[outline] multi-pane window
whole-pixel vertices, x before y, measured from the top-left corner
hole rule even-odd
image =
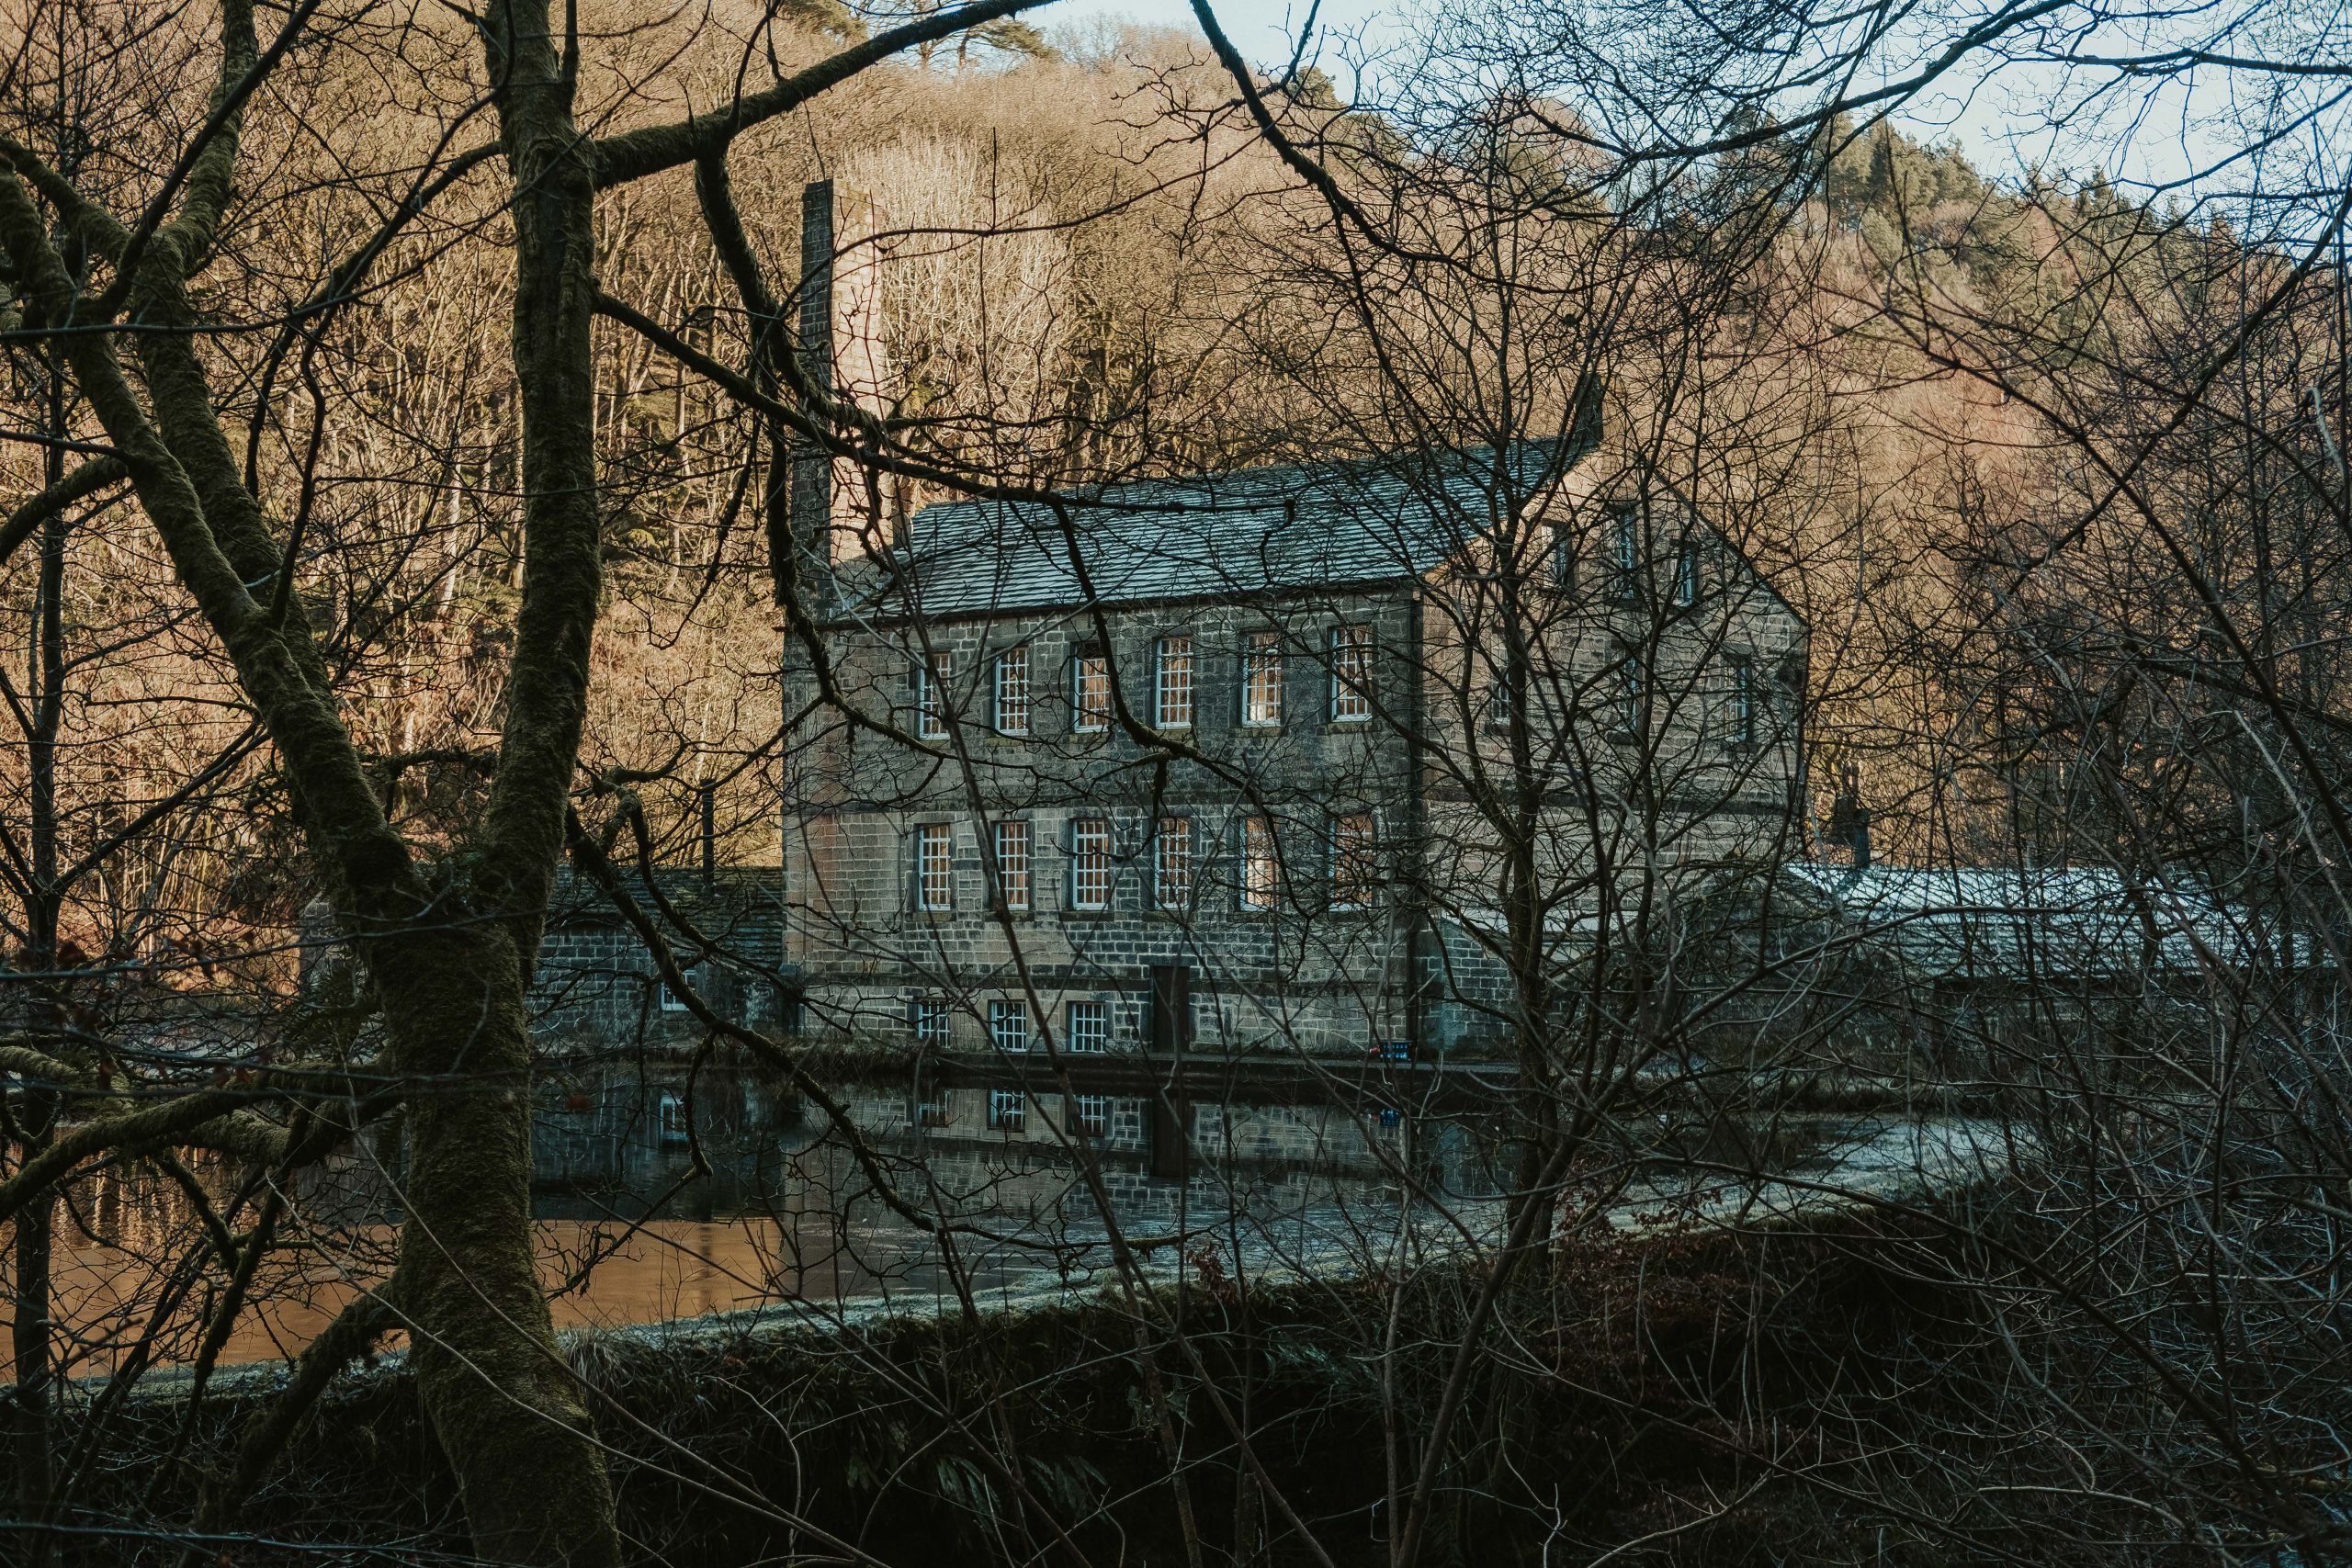
[[[1109,907],[1111,882],[1111,843],[1109,823],[1102,818],[1081,818],[1071,821],[1069,831],[1069,905],[1079,910],[1103,910]]]
[[[1334,627],[1330,635],[1331,698],[1330,716],[1334,721],[1360,721],[1372,717],[1373,628],[1366,624]]]
[[[1639,595],[1641,563],[1640,517],[1636,509],[1629,506],[1614,510],[1610,517],[1613,595],[1619,599],[1631,600]]]
[[[1736,745],[1749,746],[1755,743],[1757,731],[1755,703],[1754,664],[1752,659],[1744,655],[1731,655],[1729,659],[1729,727],[1731,742]]]
[[[923,824],[917,829],[916,864],[916,905],[921,910],[945,910],[953,908],[954,878],[952,857],[952,828],[948,823]]]
[[[988,1126],[990,1131],[1019,1132],[1025,1128],[1026,1094],[1020,1089],[994,1089],[989,1091],[988,1112]]]
[[[1576,532],[1570,528],[1563,526],[1553,529],[1551,544],[1552,571],[1555,583],[1562,589],[1572,588],[1577,573],[1577,542]]]
[[[659,984],[659,1006],[662,1012],[685,1012],[691,1010],[691,1006],[685,996],[673,987],[664,977]],[[684,976],[689,986],[699,986],[702,981],[699,967],[684,971]]]
[[[1111,1096],[1097,1094],[1081,1094],[1075,1097],[1074,1131],[1083,1137],[1101,1137],[1108,1134],[1111,1119]]]
[[[1162,729],[1189,728],[1193,724],[1194,702],[1194,641],[1189,637],[1170,637],[1158,641],[1155,663],[1155,724]]]
[[[1284,666],[1279,633],[1259,633],[1249,636],[1241,655],[1242,723],[1250,726],[1277,727],[1283,722]]]
[[[1005,650],[995,660],[993,688],[993,727],[1004,735],[1026,735],[1030,728],[1031,695],[1029,647],[1024,645]]]
[[[1005,820],[994,825],[993,840],[1000,898],[1004,908],[1011,911],[1027,911],[1031,907],[1031,824],[1025,820]]]
[[[1072,1001],[1068,1004],[1067,1044],[1072,1053],[1094,1055],[1107,1053],[1110,1029],[1110,1008],[1106,1001]]]
[[[1376,832],[1374,816],[1367,813],[1339,815],[1332,823],[1332,907],[1343,909],[1361,909],[1370,908],[1377,883]]]
[[[919,1045],[945,1047],[950,1042],[950,1006],[944,999],[936,998],[917,998],[912,999],[910,1009],[910,1024],[915,1041]]]
[[[1618,664],[1616,678],[1616,717],[1619,729],[1627,734],[1638,733],[1643,727],[1644,685],[1641,661],[1637,655],[1628,654]]]
[[[917,671],[917,721],[919,737],[928,739],[944,739],[948,733],[947,721],[954,661],[952,652],[934,651]]]
[[[1275,908],[1280,888],[1280,863],[1272,820],[1263,817],[1250,817],[1243,821],[1239,892],[1241,908],[1255,912],[1267,912]]]
[[[1161,908],[1182,908],[1189,902],[1192,891],[1193,852],[1192,819],[1183,816],[1159,818],[1154,836],[1154,900]]]
[[[1070,660],[1072,729],[1080,732],[1101,732],[1109,728],[1113,710],[1110,660],[1102,654],[1080,654]]]
[[[1676,606],[1688,607],[1697,604],[1701,568],[1699,546],[1697,540],[1685,538],[1677,552],[1672,587],[1672,602]]]
[[[989,1020],[991,1044],[1000,1052],[1021,1054],[1029,1051],[1030,1021],[1026,1002],[1016,999],[995,999],[989,1003]]]
[[[1517,710],[1513,689],[1508,673],[1499,671],[1493,673],[1486,693],[1486,725],[1492,730],[1506,731],[1510,728]]]

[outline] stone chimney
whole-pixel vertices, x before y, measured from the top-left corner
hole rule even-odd
[[[879,331],[879,270],[884,260],[872,203],[824,179],[805,186],[802,195],[801,281],[796,298],[796,329],[803,373],[831,396],[876,415],[890,412],[888,357]],[[786,512],[790,538],[812,558],[837,567],[900,543],[903,517],[897,483],[850,458],[831,457],[805,439],[793,451]]]

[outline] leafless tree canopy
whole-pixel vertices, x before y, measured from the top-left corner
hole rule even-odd
[[[2324,1562],[2352,1551],[2347,964],[2352,964],[2352,472],[2351,32],[2332,7],[1426,0],[1270,55],[1208,0],[1179,28],[1061,17],[1039,0],[617,6],[15,0],[0,62],[0,1208],[12,1319],[0,1561],[1004,1563]]]

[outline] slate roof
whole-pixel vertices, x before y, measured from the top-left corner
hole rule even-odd
[[[1837,922],[1837,938],[1889,953],[1915,975],[1928,978],[2025,980],[2035,977],[2124,978],[2154,973],[2188,976],[2252,958],[2247,932],[2231,910],[2194,886],[2136,883],[2107,868],[1980,868],[1874,865],[1859,871],[1849,865],[1799,863],[1784,868],[1792,888]]]
[[[1211,475],[1136,482],[1066,495],[1067,528],[1055,505],[1044,502],[961,501],[927,506],[909,522],[910,595],[890,592],[872,611],[940,617],[1062,609],[1091,603],[1128,604],[1377,584],[1419,577],[1498,521],[1505,502],[1557,482],[1593,443],[1582,431],[1565,437],[1322,464],[1260,468]],[[1090,597],[1071,559],[1073,537],[1093,592]]]

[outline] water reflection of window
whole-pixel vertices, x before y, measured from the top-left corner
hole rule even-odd
[[[989,1130],[1018,1133],[1025,1128],[1025,1096],[1023,1091],[1015,1089],[989,1090],[988,1119]]]

